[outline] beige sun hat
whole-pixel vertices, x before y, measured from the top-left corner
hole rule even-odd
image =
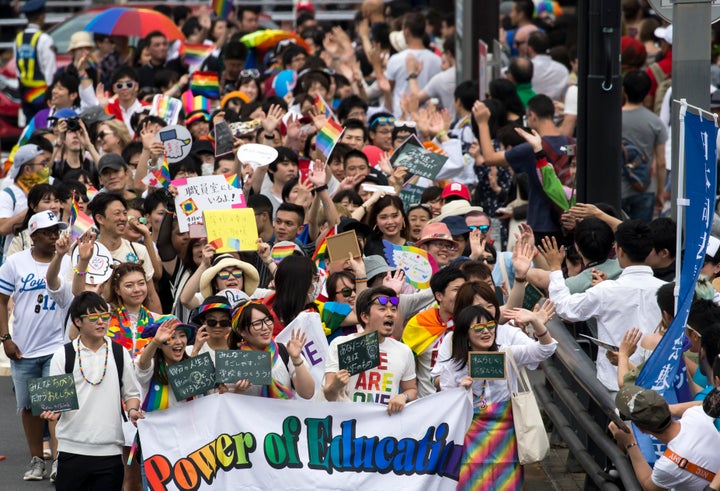
[[[243,291],[251,297],[259,285],[259,275],[257,269],[249,263],[240,260],[229,254],[223,254],[216,257],[213,261],[211,266],[201,275],[200,282],[200,292],[205,299],[214,294],[212,290],[212,282],[218,272],[229,267],[237,267],[243,271]]]
[[[88,48],[92,49],[95,47],[93,37],[89,32],[85,31],[77,31],[71,36],[68,48],[68,52],[71,52],[76,49],[83,48]]]
[[[441,214],[429,221],[429,223],[435,223],[440,222],[445,218],[452,216],[464,216],[469,213],[475,211],[484,212],[483,208],[479,206],[472,206],[469,201],[462,199],[458,200],[454,200],[443,205],[441,209]]]

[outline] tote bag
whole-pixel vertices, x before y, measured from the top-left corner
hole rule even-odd
[[[519,462],[522,465],[533,463],[543,460],[549,451],[549,442],[540,412],[525,369],[519,370],[510,349],[507,358],[517,381],[517,392],[510,387],[512,410],[515,434],[517,442]],[[511,383],[508,376],[508,385]]]

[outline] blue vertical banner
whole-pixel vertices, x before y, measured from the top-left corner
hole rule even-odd
[[[677,304],[676,315],[664,336],[643,367],[636,382],[638,386],[657,391],[670,403],[689,401],[690,396],[684,362],[682,357],[685,328],[696,285],[703,263],[710,235],[717,185],[717,128],[714,120],[704,118],[690,112],[685,105],[681,110],[684,115],[684,137],[685,205],[685,243]],[[642,440],[641,449],[651,465],[656,460],[659,442],[653,442],[641,437],[638,441]],[[640,436],[640,432],[636,431],[636,436]]]

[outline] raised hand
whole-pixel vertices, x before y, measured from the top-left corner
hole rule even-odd
[[[306,334],[298,329],[293,329],[291,332],[291,338],[286,345],[287,350],[290,357],[293,361],[295,363],[300,356],[303,348],[307,340]]]
[[[171,339],[175,331],[176,319],[168,319],[161,324],[157,330],[154,338],[157,342],[161,344],[165,343]]]
[[[637,346],[643,335],[641,331],[638,328],[634,327],[625,332],[622,340],[619,347],[618,354],[622,356],[629,357],[637,350]]]
[[[62,255],[67,254],[70,249],[72,242],[70,236],[66,233],[61,233],[55,244],[55,249],[57,254]]]
[[[564,248],[560,248],[557,244],[555,237],[549,237],[547,236],[542,238],[541,244],[538,248],[541,255],[543,255],[549,266],[551,271],[557,270],[561,269],[563,261],[565,257],[565,252]]]
[[[483,123],[488,123],[491,113],[488,107],[484,103],[480,101],[476,101],[473,105],[472,109],[472,113],[474,118],[479,125]]]
[[[514,246],[512,253],[512,263],[516,276],[525,277],[531,266],[534,255],[534,249],[529,243],[517,241]]]
[[[94,253],[94,247],[96,238],[96,234],[90,230],[79,237],[77,242],[78,246],[77,245],[78,250],[79,260],[85,261],[89,261]]]
[[[321,187],[327,183],[327,179],[326,164],[317,158],[311,165],[309,176],[309,181],[316,187]]]
[[[382,286],[388,287],[394,290],[399,296],[405,283],[405,272],[401,269],[397,269],[394,271],[388,271],[383,279]]]
[[[527,141],[531,146],[534,152],[539,152],[542,148],[542,139],[536,130],[532,129],[532,133],[529,133],[521,128],[516,128],[515,131]]]
[[[283,110],[281,106],[273,104],[269,108],[266,116],[262,120],[262,124],[265,134],[273,134],[279,125],[281,120],[283,116]]]

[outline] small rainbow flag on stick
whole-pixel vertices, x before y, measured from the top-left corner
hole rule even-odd
[[[288,244],[286,245],[276,245],[272,248],[271,253],[271,257],[276,264],[278,264],[285,258],[293,254],[295,250],[295,244]]]
[[[198,70],[203,62],[212,52],[214,48],[214,45],[196,44],[184,44],[184,60],[188,67],[191,74]]]
[[[45,98],[45,93],[48,88],[44,85],[40,87],[36,87],[29,90],[24,94],[24,98],[25,102],[32,104],[38,104],[43,102]]]
[[[76,240],[81,236],[94,224],[92,219],[87,215],[81,211],[78,204],[76,195],[73,193],[72,203],[70,211],[69,223],[71,230],[71,235],[74,240]]]
[[[213,99],[219,99],[220,93],[218,76],[217,72],[204,72],[196,71],[192,76],[190,87],[190,89],[194,95],[201,95]]]
[[[328,119],[326,124],[321,129],[318,133],[316,139],[316,146],[327,158],[329,156],[344,130],[343,127],[332,119]]]
[[[233,6],[233,0],[212,0],[212,8],[218,19],[228,20],[227,19]]]
[[[320,94],[316,95],[314,100],[313,105],[318,111],[320,113],[324,114],[327,120],[333,120],[337,123],[337,119],[330,106],[326,102]]]

